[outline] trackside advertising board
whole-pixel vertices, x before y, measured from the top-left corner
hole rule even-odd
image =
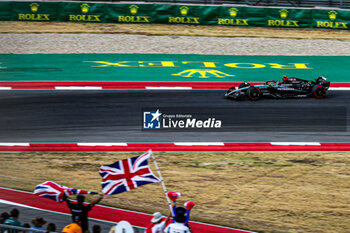
[[[41,21],[70,22],[113,23],[144,23],[171,24],[233,26],[275,27],[292,28],[315,28],[338,29],[348,30],[350,26],[350,11],[344,10],[320,9],[267,8],[259,7],[206,6],[196,5],[146,4],[148,3],[138,4],[98,3],[70,2],[15,2],[0,2],[0,20],[5,21]]]

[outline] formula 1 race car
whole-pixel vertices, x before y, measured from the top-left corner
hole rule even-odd
[[[241,83],[238,88],[234,87],[230,88],[225,95],[226,98],[240,99],[246,96],[251,100],[258,100],[262,97],[283,98],[291,98],[310,97],[314,97],[320,99],[325,97],[328,89],[329,89],[330,83],[325,77],[320,77],[312,81],[295,78],[294,77],[288,78],[284,76],[282,81],[278,81],[270,80],[266,82],[262,85],[255,85],[251,86],[249,83],[245,82]]]

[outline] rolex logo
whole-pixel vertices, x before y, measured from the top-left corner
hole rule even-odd
[[[280,13],[280,17],[283,19],[287,18],[288,14],[288,10],[284,9],[282,9],[278,12]]]
[[[335,20],[337,16],[338,12],[336,11],[330,11],[328,12],[330,20]]]
[[[139,7],[136,5],[132,5],[129,7],[130,9],[131,14],[135,15],[136,13],[137,15],[138,9]]]
[[[222,78],[230,76],[236,76],[234,75],[227,74],[225,73],[217,70],[201,69],[188,69],[176,74],[171,74],[175,76],[188,77],[193,77],[204,78],[208,78],[213,77]]]
[[[181,8],[180,6],[180,11],[181,15],[186,16],[188,12],[189,8],[186,6],[182,6]]]
[[[227,11],[229,11],[231,17],[236,17],[237,15],[238,9],[234,8],[231,8]]]
[[[89,9],[90,6],[87,4],[83,4],[80,6],[81,8],[82,13],[88,13]]]
[[[37,3],[31,3],[30,6],[32,12],[34,13],[38,11],[39,4]]]

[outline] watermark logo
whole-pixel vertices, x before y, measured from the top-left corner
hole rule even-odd
[[[148,108],[142,110],[143,116],[143,130],[150,130],[154,129],[161,130],[187,130],[200,129],[204,130],[213,129],[220,129],[222,126],[222,120],[215,117],[211,112],[209,113],[207,112],[203,113],[203,109],[199,109],[189,108],[185,109],[177,108],[165,108],[154,110],[152,108]]]
[[[147,111],[143,112],[143,128],[146,129],[160,129],[161,127],[161,122],[162,116],[161,118],[162,112],[161,114],[158,108],[157,111]]]

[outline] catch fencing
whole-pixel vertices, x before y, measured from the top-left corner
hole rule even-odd
[[[350,9],[350,0],[143,0],[143,2],[153,3],[157,3],[184,4],[214,4],[216,5],[221,4],[240,5],[245,6],[243,5],[254,6],[263,6],[286,7],[300,7],[319,8],[321,7],[326,8],[339,8]],[[130,2],[130,0],[94,0],[94,2]],[[32,0],[20,0],[29,2]],[[58,1],[56,0],[44,0],[47,1]],[[61,0],[64,1],[73,1],[71,0]],[[83,0],[76,0],[81,1]]]

